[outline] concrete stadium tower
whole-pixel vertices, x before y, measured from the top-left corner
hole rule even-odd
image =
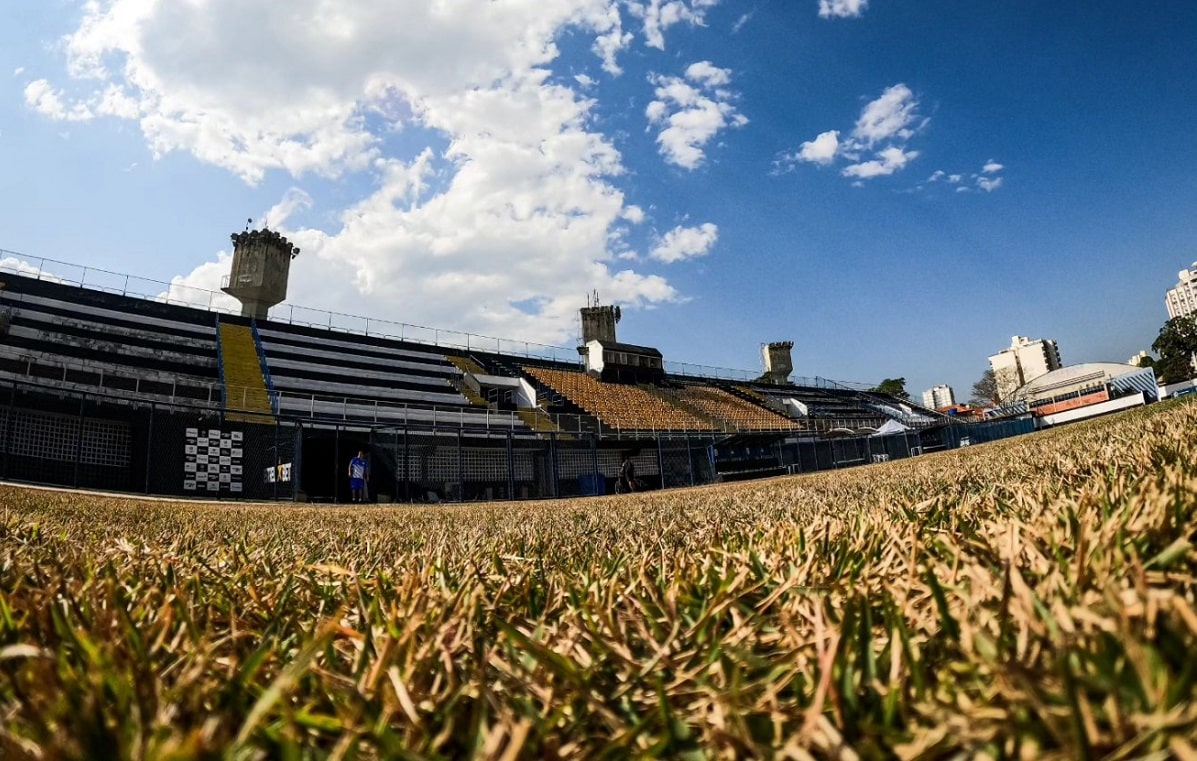
[[[264,228],[260,230],[248,230],[230,235],[234,247],[233,262],[227,283],[221,290],[242,302],[242,316],[257,319],[266,319],[270,308],[286,299],[290,264],[300,251],[279,233]]]
[[[619,306],[608,305],[600,307],[597,290],[592,297],[588,296],[588,306],[580,309],[582,333],[581,341],[583,345],[595,340],[612,343],[616,343],[616,324],[621,320],[621,311]]]
[[[793,370],[791,351],[794,344],[793,341],[781,341],[762,344],[762,356],[765,370],[762,380],[773,385],[786,385]]]

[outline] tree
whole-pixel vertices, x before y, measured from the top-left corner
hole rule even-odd
[[[997,380],[992,368],[986,370],[978,381],[972,387],[972,397],[969,401],[970,405],[977,406],[997,406],[1001,401]]]
[[[903,376],[899,378],[886,378],[877,386],[869,390],[875,393],[886,394],[902,400],[909,400],[910,396],[905,388],[906,380]]]
[[[1193,358],[1197,351],[1197,315],[1188,315],[1169,319],[1162,327],[1157,338],[1152,345],[1152,349],[1159,357],[1155,364],[1156,375],[1161,383],[1166,385],[1183,381],[1193,376]]]

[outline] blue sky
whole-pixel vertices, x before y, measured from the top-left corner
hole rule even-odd
[[[11,0],[0,18],[0,249],[214,289],[227,269],[228,234],[262,218],[300,244],[288,300],[297,305],[568,347],[588,292],[624,306],[620,339],[660,347],[667,359],[757,371],[761,341],[792,339],[796,374],[866,382],[904,375],[912,393],[946,382],[962,397],[1012,335],[1056,338],[1065,363],[1124,359],[1149,346],[1166,317],[1162,294],[1197,256],[1197,3],[836,0],[719,0],[404,1],[247,0],[54,2]]]

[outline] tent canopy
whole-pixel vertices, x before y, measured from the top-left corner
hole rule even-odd
[[[873,436],[882,436],[903,433],[910,429],[895,420],[887,420],[887,421],[877,429],[875,433],[871,434]]]

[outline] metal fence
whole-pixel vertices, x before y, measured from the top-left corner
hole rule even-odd
[[[1030,432],[1030,419],[947,426],[887,436],[826,439],[782,433],[725,434],[719,433],[606,434],[599,432],[549,433],[445,426],[381,425],[258,415],[80,392],[14,381],[0,387],[0,479],[89,489],[211,499],[344,502],[349,500],[348,463],[360,450],[369,459],[368,501],[389,503],[534,499],[611,494],[625,456],[632,459],[640,489],[662,489],[787,473],[810,472],[899,459]]]
[[[347,314],[282,302],[270,310],[271,321],[348,333],[426,344],[439,350],[447,349],[486,352],[580,365],[576,348],[571,348]],[[167,282],[41,257],[33,257],[0,248],[0,272],[125,296],[133,296],[163,303],[201,309],[220,314],[241,314],[240,303],[226,294],[176,282]],[[747,382],[759,376],[762,372],[675,361],[665,361],[665,370],[671,374],[686,377]],[[868,390],[869,385],[814,377],[793,377],[794,384],[815,388]]]

